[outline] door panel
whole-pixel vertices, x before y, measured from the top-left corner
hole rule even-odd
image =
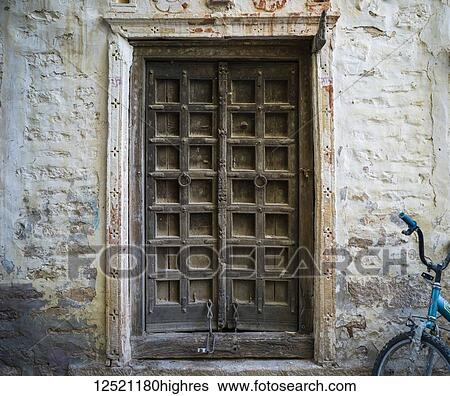
[[[147,284],[146,331],[189,331],[206,330],[206,302],[211,299],[217,316],[217,248],[216,229],[217,225],[216,184],[217,153],[217,65],[213,63],[150,63],[147,72],[147,139],[146,158],[147,180],[146,201],[147,211],[146,220],[147,258]]]
[[[298,239],[297,224],[297,170],[298,166],[297,147],[297,67],[295,63],[248,63],[229,63],[228,68],[228,88],[231,93],[228,97],[228,129],[231,133],[227,139],[228,155],[228,186],[230,193],[228,201],[227,269],[228,327],[232,328],[236,325],[232,319],[232,302],[238,303],[238,330],[252,330],[273,331],[298,329],[297,303],[298,287],[297,280],[293,278],[294,269],[289,263],[294,256]]]
[[[147,64],[146,163],[146,236],[147,242],[146,331],[200,331],[208,329],[206,302],[213,302],[212,328],[267,331],[298,330],[298,282],[296,278],[296,251],[298,244],[298,67],[296,63],[254,62],[152,62]]]

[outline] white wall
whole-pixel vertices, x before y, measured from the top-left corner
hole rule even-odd
[[[0,288],[3,300],[0,330],[4,334],[0,369],[11,372],[38,372],[55,371],[70,364],[82,364],[102,357],[104,342],[104,280],[93,264],[69,267],[67,252],[88,253],[104,243],[106,158],[107,78],[107,36],[110,28],[100,19],[107,9],[106,1],[10,1],[2,2],[0,12],[1,124]],[[351,252],[353,258],[371,248],[388,249],[391,258],[416,245],[401,235],[397,212],[404,209],[416,216],[426,233],[428,250],[433,257],[441,257],[449,240],[450,216],[448,212],[449,191],[448,92],[449,7],[440,1],[337,1],[333,4],[342,13],[335,32],[334,55],[334,105],[337,169],[337,243]],[[338,351],[341,364],[371,364],[376,352],[393,332],[400,328],[412,309],[420,311],[427,302],[426,290],[416,274],[422,269],[409,256],[403,275],[397,265],[384,274],[380,270],[380,260],[373,257],[362,261],[372,275],[363,274],[353,264],[338,273]],[[256,12],[249,1],[231,12]],[[281,13],[295,11],[296,6],[292,0]],[[153,13],[152,2],[141,2]],[[198,5],[191,1],[194,14]],[[17,349],[28,351],[19,356]],[[388,324],[395,324],[394,328],[386,330]]]

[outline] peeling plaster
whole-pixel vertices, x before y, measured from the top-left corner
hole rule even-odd
[[[355,7],[344,1],[335,1],[342,14],[337,27],[334,71],[336,144],[342,147],[337,162],[337,184],[342,198],[337,204],[338,217],[337,240],[341,247],[351,246],[351,254],[356,255],[378,244],[390,247],[390,257],[401,257],[401,249],[417,249],[415,240],[402,237],[397,217],[398,211],[405,210],[417,218],[425,232],[428,254],[436,259],[442,257],[449,247],[450,223],[449,208],[450,190],[448,92],[449,7],[440,1],[412,2],[408,1],[390,2],[369,0],[358,2]],[[405,320],[411,313],[423,314],[429,297],[429,288],[420,278],[421,266],[414,257],[407,256],[406,267],[408,275],[402,275],[400,268],[393,267],[387,275],[367,279],[352,266],[338,276],[338,328],[345,329],[353,324],[355,315],[364,319],[366,329],[358,329],[359,338],[343,332],[338,333],[338,348],[341,361],[358,360],[369,367],[377,352],[390,337],[404,329]],[[370,178],[370,184],[363,182],[357,174],[358,170]],[[385,321],[391,322],[387,335]]]
[[[0,295],[0,372],[18,374],[66,373],[72,366],[105,361],[105,280],[100,266],[69,263],[66,252],[90,253],[95,245],[103,245],[108,237],[114,243],[117,229],[105,236],[106,133],[107,127],[107,27],[100,17],[108,12],[106,3],[47,2],[41,9],[30,3],[10,0],[0,14],[0,156],[2,163],[0,171]],[[450,232],[449,196],[450,171],[448,98],[449,6],[439,0],[388,2],[379,0],[337,1],[331,7],[340,10],[341,16],[335,29],[333,81],[324,79],[323,86],[334,93],[334,100],[329,103],[335,118],[335,147],[327,151],[329,159],[336,158],[337,223],[336,238],[338,245],[348,248],[353,260],[360,252],[373,247],[392,246],[391,257],[416,246],[401,235],[396,213],[404,208],[417,217],[427,235],[427,247],[433,257],[441,257],[447,248]],[[408,275],[403,275],[398,267],[369,279],[353,272],[354,265],[337,274],[337,316],[336,343],[339,363],[369,368],[377,351],[394,333],[402,330],[409,313],[421,313],[426,304],[427,288],[420,282],[418,260],[408,260]],[[158,33],[168,36],[174,31],[171,18],[197,14],[214,23],[225,15],[255,17],[273,12],[278,16],[297,17],[299,3],[295,1],[236,1],[234,7],[211,9],[203,2],[157,0],[138,1],[137,6],[143,12],[167,19],[167,31]],[[197,26],[188,26],[193,36],[215,37],[216,31],[213,24],[200,32]],[[328,7],[328,3],[308,1],[304,3],[312,12]],[[31,348],[39,338],[48,335],[47,341]]]

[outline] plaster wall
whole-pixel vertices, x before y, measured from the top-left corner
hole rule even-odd
[[[65,374],[70,368],[105,362],[105,316],[103,263],[89,259],[105,242],[105,208],[108,64],[107,49],[110,28],[101,18],[110,9],[107,1],[32,0],[26,1],[4,0],[0,5],[0,237],[0,372],[6,374]],[[415,243],[401,235],[396,213],[404,208],[417,218],[426,233],[429,256],[440,257],[445,253],[450,234],[449,193],[450,180],[448,98],[450,8],[442,1],[335,0],[332,7],[342,14],[335,29],[333,70],[336,180],[337,245],[349,252],[350,261],[337,258],[337,349],[339,366],[370,367],[379,348],[396,332],[400,331],[410,312],[423,313],[428,300],[427,287],[418,277],[421,271],[414,254]],[[138,0],[140,11],[171,18],[186,14],[270,15],[255,7],[251,0],[238,1],[232,9],[209,9],[201,1],[191,1],[168,14],[159,12],[154,1]],[[290,0],[275,12],[286,16],[306,7],[317,9],[322,5]],[[81,254],[86,260],[69,260]]]
[[[416,218],[426,234],[426,246],[428,255],[436,260],[444,258],[449,246],[449,123],[448,112],[449,44],[449,7],[442,2],[387,1],[338,1],[341,17],[337,25],[334,58],[334,68],[336,167],[337,244],[350,252],[352,262],[337,266],[337,349],[341,362],[350,362],[357,358],[363,365],[373,361],[377,352],[387,340],[405,328],[404,324],[410,313],[425,315],[429,297],[429,286],[419,277],[424,267],[419,263],[415,238],[404,237],[399,231],[404,226],[397,213],[404,209]]]

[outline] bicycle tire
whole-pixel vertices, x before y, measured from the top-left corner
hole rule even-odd
[[[413,335],[410,331],[405,333],[402,333],[391,339],[383,348],[379,353],[375,361],[374,366],[372,371],[372,375],[377,376],[381,376],[380,372],[381,366],[385,359],[386,355],[390,354],[394,352],[400,348],[405,342],[410,343]],[[448,375],[450,375],[450,349],[441,339],[437,337],[424,332],[422,336],[421,342],[425,344],[429,344],[439,351],[442,356],[442,358],[446,360],[448,368]],[[389,356],[386,358],[389,359]]]

